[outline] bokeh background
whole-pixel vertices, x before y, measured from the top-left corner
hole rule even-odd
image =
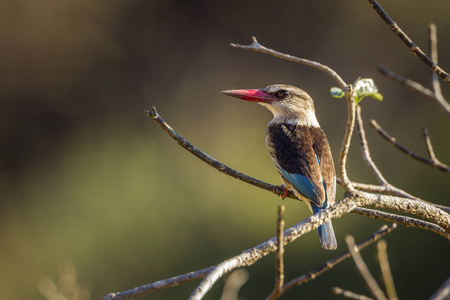
[[[346,122],[345,101],[331,98],[328,91],[336,83],[319,71],[260,54],[230,48],[229,42],[249,44],[253,34],[264,45],[283,52],[319,61],[332,67],[349,83],[360,77],[373,77],[385,101],[363,100],[363,113],[373,158],[391,183],[429,201],[449,205],[449,176],[408,158],[385,143],[367,124],[372,117],[405,145],[420,154],[427,155],[419,128],[428,127],[438,157],[444,162],[450,163],[449,119],[427,99],[383,78],[373,67],[380,63],[403,75],[429,86],[430,72],[387,27],[364,0],[278,1],[117,1],[3,0],[0,7],[0,299],[43,299],[37,285],[47,276],[58,282],[59,269],[67,263],[74,265],[79,280],[95,300],[106,294],[213,265],[274,236],[277,206],[285,203],[287,227],[309,216],[305,205],[288,199],[283,202],[276,196],[218,173],[179,147],[142,112],[152,106],[182,135],[215,158],[240,171],[274,184],[282,184],[265,148],[265,127],[272,115],[263,107],[221,95],[219,91],[236,88],[261,88],[273,83],[285,83],[299,86],[308,91],[315,100],[318,118],[329,139],[336,161]],[[450,276],[449,242],[434,233],[401,226],[386,238],[391,264],[400,299],[426,299]],[[441,66],[450,70],[450,1],[397,0],[380,3],[422,49],[428,49],[427,26],[430,21],[437,23]],[[286,246],[286,278],[291,279],[316,267],[345,249],[344,236],[351,233],[359,242],[386,223],[354,215],[348,215],[334,222],[339,244],[337,253],[321,250],[315,231]],[[288,292],[282,299],[331,299],[330,287],[337,286],[368,295],[351,261],[347,261],[313,281]],[[274,255],[270,255],[248,269],[250,278],[240,291],[240,299],[261,299],[271,292],[274,279]],[[377,183],[362,162],[358,143],[354,140],[348,165],[351,180]],[[140,299],[184,299],[195,287],[199,281],[144,296]],[[380,274],[373,245],[362,254],[378,279]],[[205,299],[219,299],[223,286],[222,279]],[[443,84],[444,95],[450,98],[449,86]]]

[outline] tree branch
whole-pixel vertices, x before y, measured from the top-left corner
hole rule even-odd
[[[250,50],[270,55],[275,57],[309,66],[324,72],[334,79],[343,90],[347,88],[347,84],[343,80],[334,70],[329,67],[318,62],[302,58],[300,58],[279,52],[268,48],[262,45],[257,41],[256,37],[252,37],[252,43],[249,45],[243,45],[231,43],[230,45],[235,48],[246,50]]]
[[[446,238],[450,241],[450,234],[446,232],[443,228],[433,223],[422,220],[417,219],[406,216],[398,215],[370,209],[358,207],[353,210],[352,213],[357,214],[375,219],[380,219],[389,221],[404,225],[408,227],[413,227],[428,230],[436,233]]]
[[[363,122],[361,115],[361,106],[358,105],[356,111],[357,128],[360,140],[363,158],[366,164],[375,176],[380,184],[385,187],[386,191],[390,191],[391,194],[412,199],[416,199],[416,197],[402,190],[397,188],[390,184],[389,184],[375,164],[371,157],[368,144],[365,133]]]
[[[359,192],[356,198],[362,197],[361,201],[365,203],[365,205],[377,208],[382,208],[412,214],[426,219],[442,227],[446,232],[450,233],[450,215],[447,213],[431,204],[420,201],[413,200],[394,196],[386,195],[372,194],[364,192]]]
[[[244,252],[217,265],[213,271],[207,275],[191,295],[190,300],[195,300],[202,299],[205,295],[212,287],[219,278],[233,270],[240,267],[249,266],[268,254],[277,250],[277,237],[274,237],[269,240],[253,248],[244,251]],[[284,231],[284,245],[288,244],[306,233],[312,231],[331,219],[339,218],[348,213],[361,204],[362,198],[346,197],[345,198],[319,213],[315,214],[294,226]]]
[[[288,290],[294,287],[302,284],[314,279],[318,276],[331,269],[338,264],[351,256],[349,250],[346,250],[334,258],[327,261],[317,268],[305,274],[293,279],[288,282],[283,286],[282,293],[284,293]],[[396,223],[389,225],[390,226],[385,225],[376,232],[361,242],[356,245],[359,251],[363,249],[382,238],[384,236],[389,233],[397,227]]]
[[[213,270],[216,267],[214,266],[197,271],[191,272],[181,275],[162,280],[152,283],[140,286],[133,289],[128,290],[121,292],[111,293],[103,297],[103,300],[119,300],[137,297],[146,294],[153,292],[170,287],[177,286],[184,283],[190,282],[194,280],[203,278]]]
[[[431,70],[442,78],[443,78],[445,82],[450,83],[450,74],[449,74],[436,64],[415,44],[390,17],[377,2],[376,0],[367,0],[372,7],[385,22],[394,33],[406,44],[408,48],[428,66]]]
[[[166,123],[157,112],[155,106],[150,110],[145,110],[144,112],[169,135],[182,147],[200,159],[220,172],[240,180],[247,183],[271,192],[280,196],[284,194],[284,190],[279,186],[272,185],[270,184],[254,178],[235,170],[216,160],[207,154],[197,148],[181,136]],[[288,191],[287,197],[299,200],[292,191]]]
[[[373,300],[373,298],[368,297],[364,295],[357,294],[353,292],[346,290],[344,290],[338,287],[333,287],[331,290],[334,295],[340,295],[344,297],[344,298],[356,300]]]
[[[377,250],[378,258],[386,291],[389,300],[398,300],[398,299],[393,278],[388,259],[387,250],[387,244],[385,240],[380,240],[377,244]]]
[[[278,248],[276,258],[276,271],[275,286],[273,292],[265,299],[268,300],[277,299],[281,294],[282,289],[284,281],[284,247],[283,243],[284,235],[283,236],[284,228],[284,212],[285,208],[282,204],[278,209],[277,228],[277,244]]]
[[[397,74],[383,66],[379,64],[376,67],[381,74],[398,83],[405,86],[414,91],[419,93],[433,101],[450,117],[450,105],[443,96],[440,90],[441,89],[433,91],[425,87],[419,83],[414,81],[410,79],[405,78]]]
[[[444,164],[437,159],[431,159],[433,158],[428,159],[421,156],[413,152],[402,145],[393,137],[388,134],[375,120],[371,120],[370,124],[376,131],[379,134],[393,146],[398,149],[405,154],[410,157],[435,168],[448,174],[450,174],[450,167]],[[428,146],[428,142],[427,143]]]
[[[367,286],[372,295],[378,300],[387,300],[385,295],[371,274],[367,266],[364,262],[359,252],[354,243],[354,239],[352,236],[348,235],[345,239],[352,257],[358,270],[366,283]]]

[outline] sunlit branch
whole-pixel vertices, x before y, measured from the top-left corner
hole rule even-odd
[[[402,30],[383,9],[376,0],[367,0],[369,3],[383,20],[384,20],[389,27],[407,46],[414,54],[418,57],[434,72],[442,78],[443,78],[445,82],[450,83],[450,74],[449,74],[436,64],[415,44]]]
[[[303,284],[309,281],[314,279],[318,276],[331,269],[338,264],[351,256],[349,250],[341,253],[333,259],[327,261],[317,268],[305,274],[295,278],[286,283],[283,287],[282,292],[283,293],[292,288]],[[384,236],[389,233],[397,227],[396,223],[389,225],[390,226],[385,225],[376,232],[361,242],[356,245],[359,251],[363,249],[382,238]]]
[[[366,138],[365,131],[361,114],[361,106],[357,105],[356,114],[357,128],[360,140],[363,158],[366,164],[375,176],[381,185],[385,187],[387,191],[388,190],[393,193],[390,194],[413,199],[417,198],[404,191],[395,187],[389,183],[387,181],[382,174],[372,159],[370,153],[368,143]]]
[[[386,132],[375,120],[371,120],[370,124],[376,131],[378,133],[393,146],[408,156],[417,160],[423,163],[433,167],[450,175],[450,167],[444,164],[437,159],[428,158],[428,159],[421,156],[413,152],[399,143],[395,137],[393,137]],[[428,146],[428,142],[427,143]]]
[[[365,281],[368,288],[371,294],[378,300],[387,300],[387,299],[383,292],[373,277],[364,261],[363,260],[359,252],[354,243],[354,239],[352,236],[348,235],[345,239],[349,249],[351,255],[359,272]]]
[[[356,300],[373,300],[373,298],[367,297],[368,296],[358,294],[351,291],[345,290],[344,290],[341,288],[337,287],[333,287],[331,290],[334,295],[339,295],[344,297],[344,298]]]
[[[353,214],[357,214],[375,219],[380,219],[393,222],[404,225],[409,227],[413,227],[428,230],[434,232],[446,238],[450,241],[450,234],[446,232],[443,228],[433,223],[426,221],[406,216],[383,212],[382,211],[364,208],[358,207],[352,211]]]
[[[410,79],[405,78],[397,74],[383,66],[379,64],[376,67],[381,74],[398,83],[405,86],[414,91],[428,98],[433,101],[450,117],[450,105],[443,96],[440,88],[433,91],[425,87],[419,83]]]
[[[282,204],[278,209],[277,228],[277,242],[278,248],[276,256],[276,271],[275,286],[273,292],[265,299],[268,300],[277,299],[281,294],[282,289],[284,282],[284,247],[283,243],[284,235],[283,237],[284,229],[284,212],[285,208]]]
[[[387,252],[387,244],[385,240],[380,240],[377,244],[377,248],[378,260],[379,262],[383,280],[385,287],[388,299],[391,300],[398,300],[398,299],[394,282],[389,262]]]

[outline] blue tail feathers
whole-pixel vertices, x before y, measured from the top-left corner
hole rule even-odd
[[[327,250],[335,250],[337,247],[337,243],[335,235],[331,221],[328,221],[328,222],[318,227],[319,237],[321,242],[322,248],[326,249]]]
[[[337,243],[333,227],[331,221],[329,221],[324,224],[318,227],[319,237],[321,242],[322,248],[326,249],[327,250],[335,250],[337,247]],[[320,212],[322,209],[326,207],[326,202],[322,208],[316,206],[312,203],[311,204],[314,213]]]

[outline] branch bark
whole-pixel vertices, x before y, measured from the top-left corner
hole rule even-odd
[[[393,137],[386,132],[375,120],[371,120],[370,124],[376,131],[380,135],[393,146],[408,156],[430,166],[436,168],[441,171],[445,173],[450,174],[450,167],[444,164],[437,159],[430,158],[430,159],[425,158],[413,152],[399,143],[395,137]],[[428,146],[428,142],[426,141],[426,142]]]
[[[450,83],[450,74],[449,74],[436,64],[415,44],[402,30],[384,10],[378,3],[376,0],[367,0],[367,1],[395,34],[402,40],[411,51],[415,55],[425,63],[431,70],[442,78],[445,82]]]

